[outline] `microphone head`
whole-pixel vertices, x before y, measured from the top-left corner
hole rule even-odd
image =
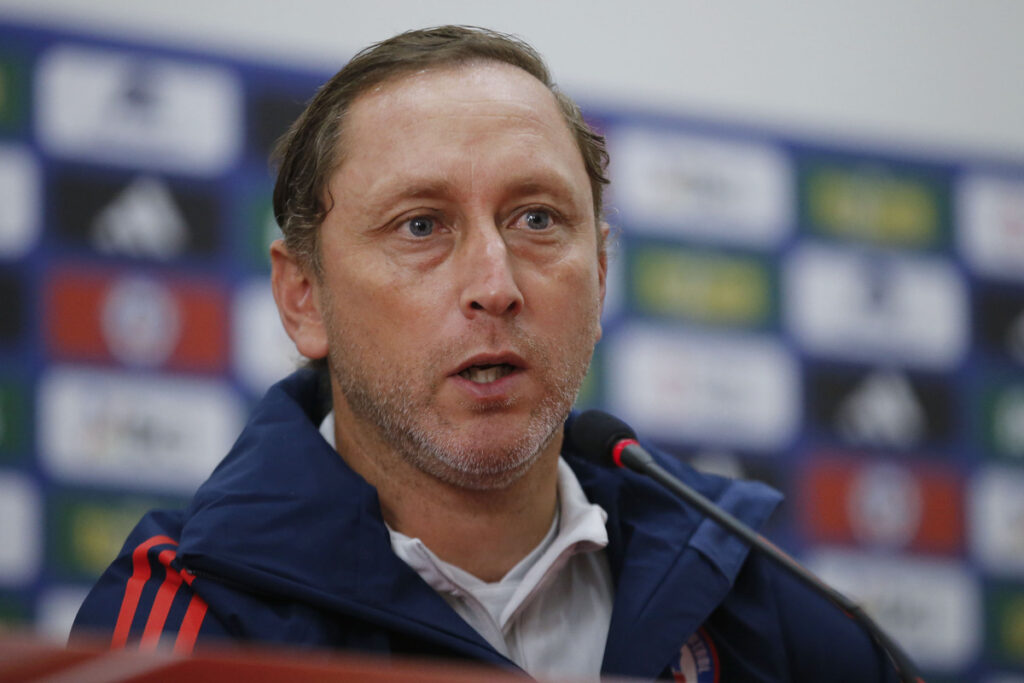
[[[607,466],[616,466],[612,453],[614,446],[623,439],[636,439],[636,434],[629,425],[614,416],[599,410],[588,410],[577,416],[570,426],[569,438],[576,451],[588,460]]]

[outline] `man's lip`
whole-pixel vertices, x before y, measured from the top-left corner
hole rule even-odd
[[[506,364],[518,369],[525,369],[527,366],[525,360],[517,354],[510,352],[500,352],[496,353],[483,353],[475,355],[466,360],[455,369],[451,374],[456,375],[473,366],[482,366]]]

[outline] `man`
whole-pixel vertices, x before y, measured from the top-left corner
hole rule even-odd
[[[607,225],[600,219],[606,157],[602,139],[588,129],[575,105],[555,89],[539,56],[516,39],[479,29],[445,27],[402,34],[362,52],[321,89],[281,143],[274,209],[286,237],[272,246],[273,288],[283,324],[301,353],[321,366],[299,372],[271,389],[234,447],[184,512],[155,512],[145,517],[81,608],[75,633],[97,628],[112,632],[112,646],[169,647],[188,653],[198,640],[230,638],[396,654],[459,657],[547,676],[683,676],[682,680],[889,680],[888,664],[855,624],[659,488],[631,474],[604,470],[581,460],[563,436],[563,427],[598,340],[605,284]],[[779,496],[762,485],[709,478],[667,461],[680,476],[752,526],[764,523]]]

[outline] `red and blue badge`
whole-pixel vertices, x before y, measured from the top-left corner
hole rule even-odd
[[[674,680],[678,683],[719,683],[720,666],[717,651],[712,640],[705,630],[701,628],[688,639],[680,648],[678,659],[672,663],[671,669]]]

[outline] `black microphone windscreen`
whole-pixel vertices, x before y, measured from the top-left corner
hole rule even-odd
[[[571,426],[569,436],[572,444],[581,456],[607,466],[615,466],[612,456],[612,451],[616,443],[624,439],[636,439],[636,434],[629,425],[614,416],[599,410],[588,410],[576,417]]]

